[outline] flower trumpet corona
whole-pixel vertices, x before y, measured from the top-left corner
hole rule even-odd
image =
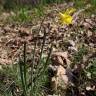
[[[62,24],[68,24],[66,25],[72,24],[73,17],[71,15],[75,10],[73,7],[72,9],[68,9],[63,13],[59,12],[59,14],[60,20]]]

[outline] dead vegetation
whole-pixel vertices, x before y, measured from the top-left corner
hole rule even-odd
[[[42,21],[38,18],[33,20],[33,22],[29,23],[29,22],[21,24],[19,23],[6,23],[7,18],[16,13],[2,13],[0,21],[0,70],[6,70],[8,69],[1,67],[4,65],[8,65],[17,63],[19,59],[18,57],[21,56],[22,58],[23,45],[25,41],[27,43],[26,50],[27,57],[26,61],[28,65],[27,67],[29,68],[29,74],[30,72],[30,62],[32,62],[32,57],[31,59],[30,54],[34,48],[34,42],[36,42],[35,56],[34,63],[40,64],[44,64],[37,58],[41,58],[41,52],[42,54],[43,59],[47,57],[51,44],[53,50],[51,55],[51,59],[49,58],[52,61],[47,66],[41,65],[38,68],[38,65],[35,65],[36,69],[36,71],[34,67],[34,72],[41,72],[39,76],[36,73],[36,77],[34,80],[36,80],[37,79],[37,81],[34,83],[38,85],[33,88],[38,88],[34,91],[38,90],[42,92],[43,96],[49,95],[48,90],[52,94],[54,94],[62,96],[66,95],[67,96],[95,96],[96,94],[96,80],[95,82],[96,76],[96,65],[95,67],[96,61],[96,14],[92,13],[91,15],[84,13],[89,10],[88,9],[84,9],[84,11],[79,13],[78,15],[74,15],[75,17],[72,24],[68,25],[60,25],[58,22],[58,13],[54,12],[51,12],[51,10],[55,10],[57,8],[62,11],[63,9],[64,11],[66,7],[67,8],[74,6],[74,5],[75,4],[71,3],[68,5],[64,4],[54,5],[50,7],[49,8],[45,13],[46,15],[46,12],[49,12],[48,17],[45,18],[43,24]],[[6,76],[6,71],[5,72],[4,74],[0,74],[0,85],[2,81],[5,86],[5,88],[10,87],[9,89],[13,87],[10,86],[14,85],[15,87],[13,92],[14,96],[21,96],[22,91],[21,86],[17,85],[18,83],[13,82],[15,78],[10,77],[10,75]],[[38,87],[39,86],[42,79],[40,77],[38,81],[37,77],[38,77],[45,72],[42,68],[48,67],[49,65],[48,74],[47,72],[48,77],[47,78],[49,82],[50,85],[45,88],[45,84],[44,86],[40,86],[41,89],[39,90]],[[41,94],[35,92],[35,95],[41,96]],[[41,47],[44,51],[42,53]],[[29,79],[29,86],[31,84]],[[43,48],[42,48],[42,44],[44,44]],[[78,8],[77,10],[77,14],[81,9],[78,12]],[[45,33],[46,31],[46,35],[45,37]],[[13,72],[12,69],[11,72]],[[42,88],[43,91],[41,91]],[[89,9],[91,8],[90,6]],[[43,60],[41,61],[44,62]]]

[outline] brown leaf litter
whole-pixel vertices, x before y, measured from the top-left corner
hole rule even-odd
[[[38,43],[37,47],[38,52],[39,52],[42,41],[44,29],[44,26],[47,32],[46,42],[44,52],[46,53],[48,49],[48,47],[53,40],[54,42],[54,48],[53,46],[54,51],[60,51],[58,50],[66,51],[70,51],[70,53],[78,51],[78,48],[83,44],[89,48],[93,49],[90,51],[95,51],[96,49],[96,32],[93,32],[96,30],[95,25],[96,27],[96,17],[93,13],[92,15],[88,17],[84,17],[84,15],[78,15],[78,17],[76,21],[71,25],[67,26],[61,26],[61,25],[57,23],[56,19],[58,18],[56,13],[52,14],[51,12],[52,16],[46,17],[46,19],[43,24],[41,30],[41,31],[39,34],[38,32],[40,25],[40,21],[36,22],[38,23],[35,22],[37,25],[32,26],[11,24],[0,24],[0,51],[1,55],[0,60],[0,64],[9,64],[16,61],[16,57],[17,59],[20,54],[21,54],[23,49],[22,46],[24,41],[28,42],[27,43],[27,46],[30,51],[30,53],[33,48],[34,44],[34,42],[37,38],[38,39]],[[62,10],[69,7],[65,4],[65,5],[62,4],[58,6],[56,5],[50,9],[49,8],[48,12],[53,9],[53,10],[57,8],[59,9],[57,10]],[[71,43],[68,45],[65,43],[67,42]]]
[[[69,84],[69,78],[67,74],[69,72],[65,72],[69,70],[66,70],[69,68],[70,62],[68,58],[68,56],[67,52],[54,52],[51,57],[52,63],[53,64],[49,65],[49,74],[54,74],[52,75],[54,76],[50,75],[52,76],[49,76],[50,80],[50,85],[52,90],[56,92],[58,90],[63,90],[67,89],[67,87]]]

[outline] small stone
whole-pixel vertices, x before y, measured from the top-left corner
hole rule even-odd
[[[78,51],[76,47],[68,47],[68,51],[73,52],[77,52]]]
[[[96,16],[93,14],[90,16],[93,18]]]
[[[92,26],[88,23],[86,22],[82,25],[87,29],[92,28]]]
[[[91,73],[89,72],[87,72],[87,76],[90,80],[91,78]]]
[[[87,86],[86,89],[88,91],[92,89],[90,86]]]
[[[85,19],[86,22],[92,24],[92,23],[91,19]]]
[[[75,42],[72,40],[67,41],[69,42],[71,46],[75,46]]]
[[[92,32],[89,30],[88,29],[87,35],[88,37],[92,36]]]

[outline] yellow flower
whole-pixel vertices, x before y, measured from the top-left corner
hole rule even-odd
[[[73,8],[69,9],[68,9],[64,12],[66,13],[63,13],[59,12],[60,19],[62,24],[67,24],[68,25],[72,23],[73,16],[72,18],[71,14],[76,10]]]
[[[59,12],[60,18],[62,24],[68,24],[68,25],[72,23],[72,18],[73,20],[72,16],[66,14],[62,14],[64,13]]]

